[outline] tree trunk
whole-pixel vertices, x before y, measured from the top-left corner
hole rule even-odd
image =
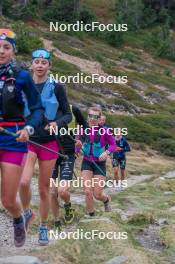
[[[80,0],[74,0],[74,11],[77,15],[79,13],[80,9]]]
[[[0,3],[0,16],[4,15],[2,13],[2,3]]]
[[[20,0],[17,2],[21,5],[20,6],[24,7],[28,4],[28,0]]]

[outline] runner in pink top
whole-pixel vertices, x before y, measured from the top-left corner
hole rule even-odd
[[[94,198],[104,203],[104,208],[106,212],[111,211],[110,203],[111,199],[110,196],[106,195],[103,190],[105,185],[106,167],[106,160],[108,156],[115,151],[116,147],[115,138],[111,135],[107,133],[107,128],[103,128],[103,133],[100,133],[100,128],[99,124],[100,118],[102,113],[100,108],[95,107],[89,108],[88,117],[89,131],[86,130],[86,135],[81,135],[81,139],[77,140],[76,146],[77,150],[82,148],[83,160],[81,168],[84,185],[84,189],[86,202],[87,215],[91,217],[95,215]],[[93,133],[93,128],[96,127],[96,133]],[[87,134],[88,131],[89,137]]]

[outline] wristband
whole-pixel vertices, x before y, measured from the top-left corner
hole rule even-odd
[[[31,126],[28,125],[24,127],[25,131],[26,129],[30,137],[31,136],[34,134],[34,128]]]

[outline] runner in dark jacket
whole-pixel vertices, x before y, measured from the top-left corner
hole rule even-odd
[[[114,178],[116,181],[117,185],[117,189],[122,190],[123,190],[125,185],[124,183],[126,175],[126,152],[128,152],[131,150],[129,145],[125,137],[121,135],[115,137],[117,146],[116,150],[113,154],[112,160],[112,164],[114,169]],[[119,185],[119,182],[120,178],[119,177],[119,169],[121,172],[121,181]]]
[[[71,135],[68,135],[60,136],[59,140],[61,145],[63,154],[69,155],[68,156],[68,160],[64,160],[63,158],[59,157],[57,160],[54,171],[53,172],[52,178],[56,180],[58,177],[59,170],[60,172],[60,183],[58,189],[53,185],[52,186],[51,201],[51,205],[54,218],[55,225],[57,228],[61,228],[60,215],[58,199],[58,193],[60,197],[64,202],[65,213],[64,217],[65,223],[69,224],[73,221],[74,217],[74,211],[71,207],[70,196],[70,182],[73,178],[73,174],[75,161],[76,157],[75,156],[75,145],[74,136],[72,132]],[[73,105],[70,105],[70,106],[72,113],[72,120],[70,124],[68,126],[69,130],[76,128],[78,124],[79,125],[83,127],[85,129],[87,126],[86,122],[79,108]]]
[[[24,220],[19,202],[16,200],[22,172],[26,157],[27,149],[27,142],[30,134],[32,134],[37,127],[40,126],[43,120],[43,113],[44,113],[41,102],[40,96],[36,88],[32,79],[27,71],[21,69],[16,63],[14,59],[14,51],[16,46],[15,33],[7,29],[0,29],[0,126],[11,132],[15,132],[20,137],[16,138],[12,136],[4,134],[0,134],[0,159],[1,181],[1,200],[4,207],[9,211],[13,218],[14,234],[14,238],[15,246],[19,247],[23,245],[25,241],[26,235]],[[27,103],[30,111],[30,116],[26,122],[24,114],[25,107]]]

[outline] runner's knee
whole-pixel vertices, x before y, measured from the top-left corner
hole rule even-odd
[[[47,198],[49,194],[49,192],[47,188],[41,188],[39,189],[40,199],[43,200],[47,199]]]
[[[16,201],[13,199],[11,199],[7,197],[2,197],[2,203],[4,207],[8,210],[9,210],[13,209]]]
[[[64,197],[67,192],[68,192],[68,188],[60,188],[59,187],[58,192],[60,196],[60,197]]]
[[[26,189],[24,190],[29,189],[30,189],[30,181],[26,180],[21,180],[20,185],[20,189]]]
[[[102,199],[102,193],[100,192],[94,192],[94,195],[95,199],[100,200]]]

